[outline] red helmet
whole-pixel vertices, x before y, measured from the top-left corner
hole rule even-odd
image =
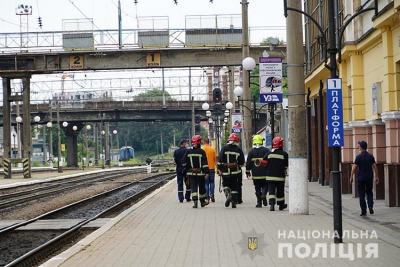
[[[283,149],[283,143],[284,139],[281,137],[275,137],[272,141],[272,147],[274,148],[278,148],[282,147]]]
[[[201,143],[202,137],[199,135],[194,135],[191,140],[191,144],[194,146],[195,145],[200,145]]]
[[[229,136],[228,141],[230,141],[239,142],[239,138],[238,134],[234,133],[233,133]]]

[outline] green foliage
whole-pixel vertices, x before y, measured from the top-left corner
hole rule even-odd
[[[118,135],[120,146],[132,146],[135,151],[135,158],[141,156],[141,152],[145,152],[144,157],[161,154],[161,143],[164,154],[168,152],[168,148],[174,145],[174,132],[175,134],[175,146],[179,145],[179,141],[183,138],[189,138],[191,134],[191,124],[188,122],[124,122],[118,124]],[[202,133],[204,137],[205,129],[201,127],[203,132]]]
[[[36,162],[32,162],[32,167],[38,167],[42,166],[42,163],[40,162],[34,161]]]
[[[163,93],[162,89],[157,88],[141,93],[134,97],[133,98],[134,101],[157,101],[161,100],[163,96]],[[164,93],[166,100],[173,100],[173,99],[167,91],[164,91]]]
[[[270,43],[271,38],[275,38],[279,40],[278,43],[278,45],[284,45],[284,43],[283,39],[279,39],[278,37],[266,37],[268,38],[264,38],[261,42],[260,45],[266,46],[270,45],[271,41]]]

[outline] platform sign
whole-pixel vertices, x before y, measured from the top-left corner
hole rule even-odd
[[[241,133],[242,131],[242,114],[240,113],[232,113],[231,117],[232,121],[232,126],[231,133]]]
[[[147,66],[150,67],[159,67],[161,66],[160,53],[148,53],[146,57],[147,62]]]
[[[259,74],[260,96],[260,103],[282,103],[282,57],[259,57]]]
[[[82,55],[78,55],[80,56],[74,55],[76,56],[70,56],[69,65],[70,69],[76,70],[79,69],[83,69],[84,67],[84,56]]]
[[[328,119],[327,117],[328,127],[328,147],[340,147],[344,146],[343,117],[343,112],[342,89],[342,80],[339,78],[330,78],[326,80],[327,88],[327,111]]]

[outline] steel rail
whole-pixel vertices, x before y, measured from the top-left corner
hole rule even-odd
[[[55,249],[53,248],[61,243],[67,242],[66,238],[67,239],[71,238],[71,235],[75,235],[83,226],[105,214],[112,212],[112,210],[118,209],[119,207],[129,201],[139,198],[163,184],[166,180],[176,176],[175,175],[167,174],[161,174],[149,178],[145,178],[138,181],[132,182],[131,185],[145,181],[157,178],[161,176],[165,176],[164,179],[131,196],[127,199],[126,199],[88,219],[83,221],[60,235],[52,239],[11,262],[6,265],[6,267],[17,266],[32,266],[32,263],[36,261],[36,258],[42,258],[50,252],[47,252]],[[81,204],[82,201],[78,201],[77,205]],[[101,197],[100,194],[93,197]],[[111,191],[107,192],[101,194],[103,194],[109,193]],[[92,196],[91,198],[85,200],[91,200]],[[122,187],[129,186],[126,185]],[[113,189],[112,191],[117,189]]]

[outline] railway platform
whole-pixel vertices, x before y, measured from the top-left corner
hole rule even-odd
[[[396,266],[399,259],[398,250],[400,246],[400,208],[387,208],[382,200],[375,200],[375,214],[363,218],[359,217],[358,199],[347,195],[342,195],[343,209],[343,227],[344,231],[343,244],[333,244],[332,189],[328,187],[323,187],[315,183],[309,183],[310,207],[310,215],[289,215],[287,211],[270,212],[268,208],[256,209],[252,181],[245,179],[243,190],[245,203],[239,205],[236,210],[223,207],[223,194],[218,194],[217,201],[202,209],[195,210],[191,208],[191,203],[178,203],[176,196],[176,180],[147,197],[139,203],[115,218],[105,219],[94,223],[101,228],[65,252],[44,263],[43,266],[135,266],[139,264],[146,266],[160,265],[165,266],[275,266],[279,265],[296,266],[320,264],[354,266]],[[64,178],[81,174],[83,170],[65,170],[64,173],[51,172],[37,173],[30,179],[15,176],[11,179],[0,179],[0,188]],[[112,169],[99,170],[88,169],[84,172],[112,171]]]
[[[387,208],[382,200],[375,200],[375,214],[364,217],[359,216],[358,199],[347,195],[342,195],[343,209],[343,243],[335,245],[332,211],[332,188],[323,187],[316,183],[309,183],[309,215],[291,215],[287,210],[270,212],[269,207],[255,208],[256,202],[252,180],[243,179],[243,203],[235,209],[224,207],[224,195],[218,193],[218,178],[216,182],[216,201],[203,208],[193,209],[191,203],[179,203],[177,196],[176,178],[116,217],[111,219],[100,228],[67,250],[40,265],[44,267],[64,266],[208,266],[318,266],[397,266],[400,259],[400,208]],[[286,184],[286,198],[291,197],[287,194],[289,184]]]

